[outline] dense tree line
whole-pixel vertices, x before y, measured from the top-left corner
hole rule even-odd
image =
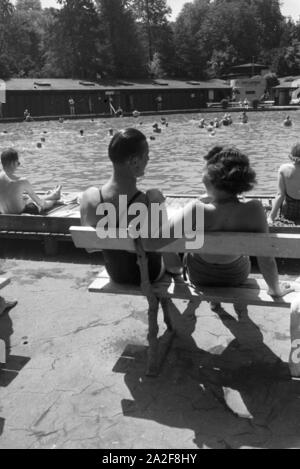
[[[265,63],[272,71],[280,76],[300,74],[300,24],[282,16],[279,0],[194,0],[185,4],[175,22],[170,21],[171,11],[166,0],[57,0],[58,8],[42,9],[40,0],[17,0],[14,5],[8,0],[0,0],[0,78],[19,77],[69,77],[87,79],[95,79],[159,77],[163,76],[202,79],[226,75],[233,65],[254,61]]]

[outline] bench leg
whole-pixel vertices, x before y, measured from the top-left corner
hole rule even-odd
[[[167,327],[168,331],[173,331],[173,328],[170,317],[170,307],[171,299],[167,298],[161,298],[160,301],[162,307],[164,319],[164,321]]]
[[[300,297],[292,303],[291,308],[290,334],[291,336],[291,350],[289,360],[289,365],[291,376],[295,377],[300,378]]]
[[[44,241],[44,248],[46,256],[52,257],[50,256],[56,256],[58,252],[58,241],[54,239],[50,238],[46,238]]]

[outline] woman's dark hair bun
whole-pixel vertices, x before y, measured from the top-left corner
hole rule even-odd
[[[208,177],[212,185],[216,188],[227,192],[236,195],[252,190],[256,182],[256,174],[250,165],[249,158],[239,150],[233,147],[229,147],[215,146],[205,157]]]

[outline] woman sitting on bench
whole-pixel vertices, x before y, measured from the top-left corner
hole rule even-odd
[[[205,203],[199,200],[191,203],[185,208],[185,216],[189,215],[193,220],[197,219],[195,214],[197,208],[204,212],[204,232],[250,232],[265,233],[269,232],[266,216],[262,205],[259,201],[253,200],[246,202],[241,201],[238,196],[245,192],[252,190],[256,182],[256,174],[250,165],[248,157],[236,148],[219,146],[213,148],[205,157],[206,163],[203,176],[203,182],[206,188],[208,197],[205,198]],[[251,268],[249,257],[234,255],[205,255],[195,252],[187,255],[186,264],[190,280],[195,286],[236,286],[244,283],[247,279]],[[277,265],[274,258],[260,257],[258,263],[261,272],[268,285],[270,295],[280,297],[291,291],[290,286],[285,283],[279,284]],[[165,240],[160,239],[159,241],[149,240],[146,244],[149,249],[157,249],[171,242],[173,239]],[[183,222],[180,215],[173,217],[172,227]],[[203,229],[203,226],[197,227],[194,222],[193,230]]]
[[[268,225],[262,204],[257,201],[241,202],[238,197],[242,193],[252,190],[256,182],[256,174],[250,165],[248,157],[237,149],[233,148],[215,147],[205,156],[206,164],[204,169],[203,180],[210,202],[204,206],[205,231],[252,232],[268,232]],[[239,256],[204,255],[195,253],[196,254],[188,254],[186,262],[190,279],[193,284],[207,286],[235,286],[245,283],[250,273],[251,266],[249,257]],[[274,259],[258,259],[259,267],[269,286],[269,293],[275,296],[281,296],[284,292],[284,287],[279,286],[277,267]]]
[[[283,217],[293,222],[298,225],[300,224],[300,144],[298,143],[293,146],[289,157],[291,161],[288,163],[282,165],[279,170],[277,195],[274,201],[273,206],[268,221],[271,226],[276,220],[279,210],[283,216]]]

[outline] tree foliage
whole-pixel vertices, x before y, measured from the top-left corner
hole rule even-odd
[[[35,76],[93,78],[99,77],[106,78],[113,77],[136,78],[154,75],[201,79],[226,75],[233,65],[255,61],[264,63],[278,76],[300,74],[300,24],[282,16],[279,0],[192,0],[185,3],[175,22],[170,21],[171,10],[166,0],[57,0],[58,8],[42,8],[40,0],[6,0],[0,0],[0,79],[12,76]]]
[[[138,77],[142,76],[146,73],[145,62],[142,46],[138,36],[138,30],[131,11],[126,8],[122,0],[97,0],[98,9],[101,23],[104,25],[110,47],[111,55],[111,71],[113,76],[118,76],[124,78],[132,77],[134,76]]]

